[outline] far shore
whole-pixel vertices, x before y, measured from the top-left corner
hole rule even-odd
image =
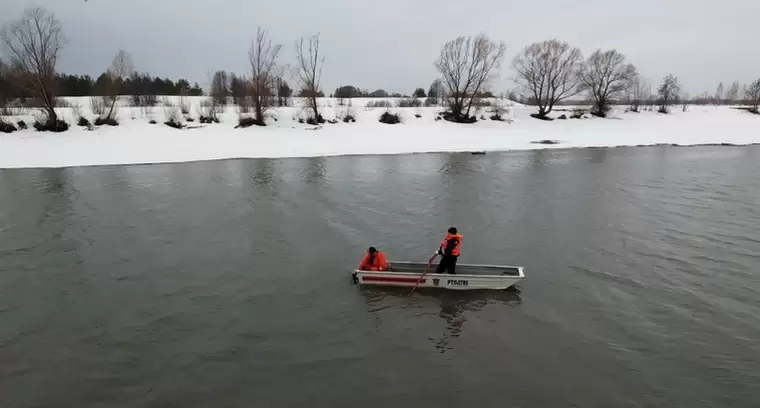
[[[543,121],[530,117],[536,107],[513,104],[502,106],[505,121],[488,120],[488,107],[477,115],[482,119],[473,124],[458,124],[436,119],[442,109],[435,107],[407,108],[368,108],[358,104],[348,107],[328,98],[322,101],[325,119],[338,121],[315,126],[299,123],[302,108],[288,107],[271,109],[267,126],[235,129],[240,112],[234,107],[228,107],[220,117],[221,123],[200,124],[193,120],[193,112],[197,111],[201,98],[193,99],[185,129],[176,129],[163,125],[167,109],[120,107],[119,126],[100,126],[89,129],[76,126],[76,111],[83,116],[91,115],[87,106],[76,98],[69,98],[74,108],[60,108],[61,116],[73,126],[65,133],[37,132],[31,129],[0,135],[0,168],[39,168],[108,165],[171,163],[238,158],[271,158],[454,152],[489,152],[521,150],[635,146],[692,146],[699,145],[738,146],[760,144],[760,116],[726,106],[688,106],[686,111],[676,105],[668,115],[648,111],[627,113],[624,106],[616,107],[608,118],[596,118],[587,114],[578,119]],[[379,115],[387,111],[399,114],[403,123],[389,125],[378,122]],[[5,119],[33,121],[32,112],[19,112],[23,114]],[[345,123],[339,119],[349,110],[356,116],[356,122]],[[573,107],[562,106],[550,115],[557,118]]]

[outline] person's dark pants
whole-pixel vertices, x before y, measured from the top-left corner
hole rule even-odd
[[[457,256],[453,256],[443,255],[437,267],[436,272],[438,274],[448,273],[451,274],[455,274],[455,270],[458,257]]]

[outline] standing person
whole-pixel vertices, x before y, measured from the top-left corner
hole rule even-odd
[[[359,266],[359,270],[370,271],[387,271],[388,269],[387,260],[385,255],[382,251],[378,251],[375,247],[370,246],[367,251]]]
[[[436,270],[437,275],[446,272],[450,274],[455,274],[455,270],[458,257],[459,257],[463,236],[457,232],[457,228],[451,227],[448,231],[446,238],[442,242],[437,253],[442,256],[442,257]]]

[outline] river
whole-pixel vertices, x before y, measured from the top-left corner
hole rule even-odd
[[[0,172],[0,400],[1,407],[285,407],[289,406],[576,407],[757,407],[760,379],[760,147],[655,147],[489,153],[238,160],[156,165],[4,170]],[[385,250],[390,259],[425,261],[452,225],[465,235],[460,263],[524,265],[526,277],[514,291],[471,293],[396,290],[356,287],[349,277],[369,244]]]

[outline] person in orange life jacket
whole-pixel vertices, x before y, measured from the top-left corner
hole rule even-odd
[[[374,247],[369,247],[367,252],[364,257],[359,266],[359,270],[372,271],[388,271],[388,266],[385,254],[381,251],[379,251]]]
[[[457,228],[451,227],[448,231],[446,238],[442,242],[437,252],[436,253],[442,256],[435,273],[441,274],[446,272],[450,274],[455,274],[455,270],[458,257],[459,257],[463,236],[457,232]]]

